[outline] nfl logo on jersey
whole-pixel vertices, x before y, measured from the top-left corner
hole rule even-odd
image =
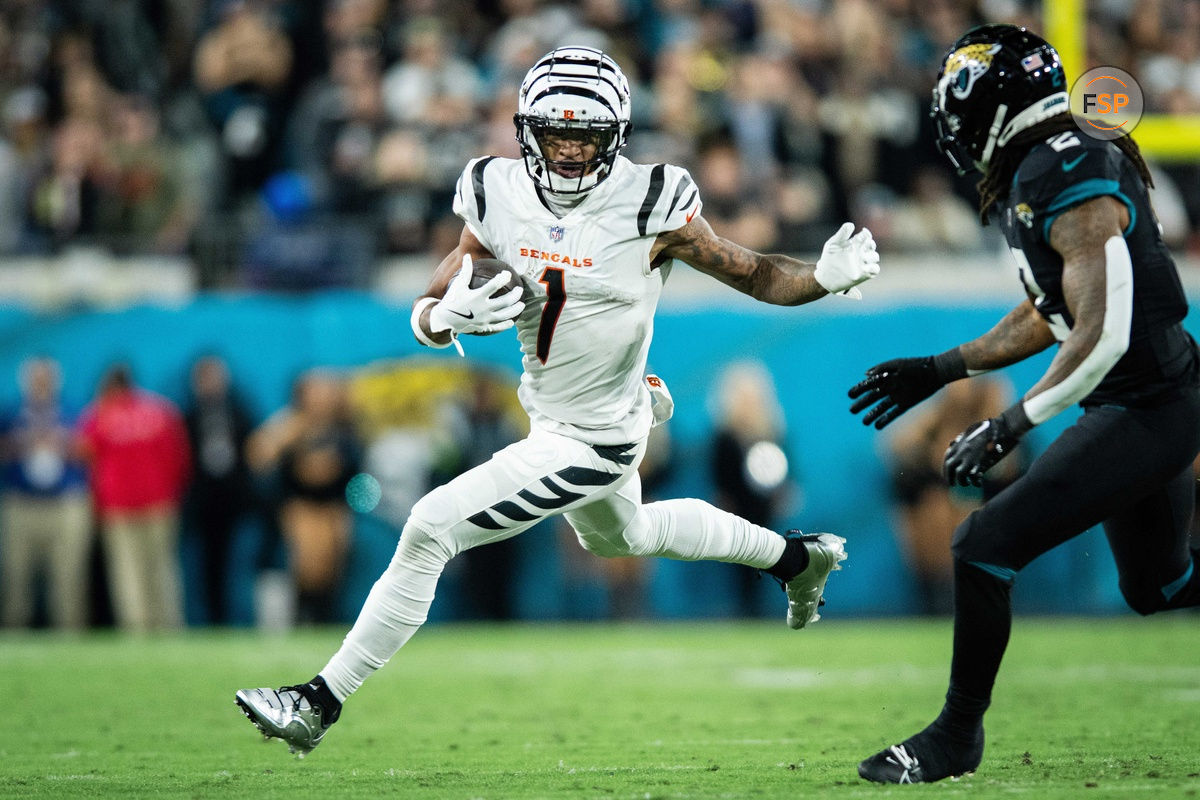
[[[553,226],[549,226],[549,236],[552,241],[557,242],[561,241],[563,239],[565,232],[565,228],[562,226],[555,225]]]

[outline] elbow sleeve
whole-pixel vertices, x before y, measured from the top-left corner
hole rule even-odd
[[[1069,406],[1083,399],[1094,389],[1128,349],[1133,305],[1133,277],[1130,253],[1123,237],[1114,236],[1107,240],[1104,247],[1106,266],[1106,298],[1103,324],[1100,336],[1092,350],[1063,381],[1041,393],[1024,401],[1024,408],[1030,420],[1036,425],[1054,416]]]

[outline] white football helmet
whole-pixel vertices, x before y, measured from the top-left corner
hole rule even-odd
[[[514,117],[518,139],[529,176],[544,190],[558,194],[580,194],[592,189],[611,172],[617,154],[626,145],[631,128],[630,92],[627,80],[613,59],[599,50],[581,46],[569,46],[555,49],[541,58],[527,73],[520,88],[518,110]],[[597,146],[596,156],[582,164],[561,162],[564,172],[581,172],[577,177],[563,176],[543,153],[542,141],[546,136],[587,141]]]

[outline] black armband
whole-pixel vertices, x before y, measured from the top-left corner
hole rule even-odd
[[[963,356],[959,347],[955,347],[943,353],[933,357],[933,366],[936,374],[944,384],[967,377],[968,373]]]

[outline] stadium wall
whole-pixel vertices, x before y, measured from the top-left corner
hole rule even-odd
[[[829,530],[848,536],[851,561],[830,583],[838,615],[888,615],[915,611],[915,596],[893,533],[887,476],[880,452],[881,439],[849,414],[846,392],[867,366],[889,357],[937,352],[987,329],[1020,298],[983,294],[964,306],[961,298],[942,302],[908,296],[857,303],[833,299],[799,310],[768,307],[722,293],[720,303],[691,298],[665,305],[657,318],[650,366],[667,380],[677,403],[671,430],[678,467],[663,496],[708,496],[707,440],[712,424],[710,397],[721,365],[744,357],[762,359],[774,377],[788,423],[787,445],[802,491],[787,520],[808,531]],[[146,305],[115,311],[85,310],[50,313],[0,307],[0,375],[13,377],[22,358],[35,353],[51,354],[64,364],[66,400],[77,407],[88,401],[105,367],[117,359],[128,360],[143,385],[182,402],[188,365],[201,352],[225,354],[255,416],[264,417],[285,403],[290,382],[301,370],[314,365],[356,368],[384,360],[415,358],[459,363],[453,349],[432,353],[417,346],[408,331],[408,305],[364,293],[349,292],[295,297],[207,295],[176,306]],[[1094,530],[1031,565],[1039,580],[1018,581],[1017,610],[1034,613],[1110,613],[1124,610],[1104,536]],[[556,532],[537,528],[522,537],[516,606],[524,618],[595,617],[603,603],[599,584],[568,578]],[[731,578],[725,565],[658,562],[652,565],[652,614],[663,617],[721,617],[732,609],[719,587]],[[397,531],[383,521],[361,514],[344,603],[344,616],[351,617],[391,555]],[[469,359],[517,372],[520,360],[510,333],[486,338],[472,337],[466,344]],[[240,540],[234,581],[243,588],[235,602],[239,619],[252,620],[253,548],[257,532],[250,530]],[[1018,391],[1032,385],[1050,362],[1048,353],[1005,371]],[[452,564],[435,604],[434,619],[455,618],[457,577]],[[1033,432],[1035,452],[1075,417],[1071,410]],[[16,399],[16,381],[6,377],[0,388],[0,404],[8,408]],[[763,610],[779,610],[774,583],[763,580]],[[1185,323],[1195,332],[1195,315]]]

